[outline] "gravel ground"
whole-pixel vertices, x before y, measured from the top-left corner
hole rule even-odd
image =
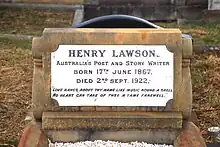
[[[73,143],[51,143],[50,142],[49,147],[173,147],[173,145],[157,144],[148,144],[144,142],[138,142],[124,143],[112,141],[108,141],[96,140],[96,141],[92,142],[94,141],[89,141]]]

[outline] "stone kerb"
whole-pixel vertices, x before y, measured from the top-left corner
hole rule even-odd
[[[170,51],[174,53],[174,93],[173,108],[168,110],[183,112],[183,114],[188,115],[190,112],[191,97],[190,94],[183,95],[183,87],[187,87],[190,82],[184,82],[183,77],[190,78],[190,75],[188,65],[188,60],[182,60],[183,52],[182,50],[186,48],[190,50],[190,46],[186,42],[188,41],[181,40],[181,33],[179,29],[70,29],[51,29],[49,28],[44,30],[42,37],[33,39],[32,48],[33,52],[34,64],[33,91],[32,95],[34,107],[34,117],[41,120],[43,111],[84,111],[145,111],[164,111],[164,108],[158,107],[110,107],[112,106],[104,107],[97,107],[93,106],[87,107],[71,107],[66,108],[57,106],[55,101],[51,99],[50,92],[51,75],[50,72],[50,59],[51,53],[57,49],[59,44],[72,45],[70,44],[79,45],[93,45],[102,44],[109,45],[113,44],[118,45],[125,44],[154,45],[156,44],[161,45],[166,45]],[[186,52],[186,58],[188,59],[187,50]],[[186,45],[182,46],[184,42]],[[184,93],[190,92],[190,91]]]

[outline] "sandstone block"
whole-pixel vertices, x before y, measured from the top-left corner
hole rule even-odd
[[[36,125],[30,124],[26,126],[23,133],[19,143],[18,147],[48,147],[48,139],[41,130],[41,129],[36,126]]]
[[[190,122],[184,122],[183,125],[183,131],[182,129],[181,133],[177,138],[174,143],[175,147],[206,147],[205,141],[204,140],[201,134],[200,135],[200,131],[199,129],[194,123]]]

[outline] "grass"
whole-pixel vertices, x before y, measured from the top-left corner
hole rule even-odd
[[[41,36],[44,28],[63,28],[67,27],[67,28],[71,27],[74,14],[74,12],[57,12],[53,10],[47,10],[41,11],[33,9],[29,9],[7,8],[0,8],[0,19],[1,17],[0,26],[0,34],[6,33],[7,34],[23,34],[30,35]],[[180,30],[184,33],[191,34],[196,44],[216,45],[220,45],[220,24],[208,23],[210,24],[201,23],[193,24],[189,24],[179,25],[175,23],[155,23],[158,25],[165,28],[180,28]]]
[[[9,141],[3,144],[0,144],[0,147],[17,147],[19,143],[18,140],[13,140]]]
[[[208,101],[211,105],[211,106],[215,107],[220,105],[220,93],[215,89],[214,89],[210,91]]]
[[[3,34],[23,34],[40,36],[42,33],[43,29],[49,27],[53,28],[57,28],[70,27],[72,23],[73,15],[74,17],[74,12],[57,12],[53,10],[41,10],[29,9],[9,8],[1,8],[0,11],[0,19],[1,17],[0,26],[0,33]]]
[[[179,25],[175,23],[157,23],[157,25],[158,25],[165,28],[180,28],[183,34],[184,33],[192,35],[193,38],[195,42],[195,44],[215,45],[220,45],[220,24],[211,23],[205,24],[198,23],[196,24],[189,24]]]
[[[1,115],[0,116],[0,146],[16,147],[18,143],[20,137],[25,124],[24,120],[26,113],[30,107],[31,101],[31,88],[33,69],[33,65],[31,51],[31,40],[9,38],[7,37],[0,37],[0,111]]]
[[[220,80],[220,73],[219,75],[220,67],[220,62],[219,53],[213,52],[214,53],[210,53],[198,55],[194,55],[191,72],[192,72],[192,82],[195,86],[200,87],[201,87],[201,91],[202,89],[204,93],[209,93],[209,95],[207,95],[207,99],[208,101],[211,105],[212,106],[220,105],[220,96],[219,98],[220,92],[219,90],[220,84],[219,82],[216,82]]]
[[[0,48],[13,48],[13,47],[25,49],[31,49],[31,45],[32,39],[18,39],[10,37],[0,36]]]

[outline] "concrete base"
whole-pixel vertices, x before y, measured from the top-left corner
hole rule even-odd
[[[135,141],[151,143],[156,144],[156,143],[161,144],[173,144],[173,141],[176,139],[180,132],[180,130],[174,129],[148,129],[150,130],[142,131],[93,131],[74,130],[70,131],[59,131],[49,130],[45,131],[45,132],[52,142],[74,142],[90,140],[91,141],[99,140],[108,141],[108,140],[115,141],[128,142]]]
[[[148,143],[169,144],[174,144],[175,147],[206,147],[205,141],[199,131],[198,127],[191,122],[185,121],[183,124],[183,129],[179,130],[175,129],[149,129],[145,131],[103,131],[79,130],[45,130],[43,134],[40,128],[33,124],[30,124],[25,127],[24,131],[19,143],[18,147],[48,147],[48,138],[53,142],[73,142],[89,140],[91,141],[98,140],[102,140],[107,141],[107,140],[127,142],[134,141],[143,141]]]
[[[170,128],[175,129],[182,129],[182,114],[178,112],[122,112],[43,112],[42,119],[42,128],[45,130],[74,130],[76,129],[85,130],[89,129],[98,131],[115,130],[113,131],[135,130],[139,130],[144,131],[150,129],[166,129]]]

